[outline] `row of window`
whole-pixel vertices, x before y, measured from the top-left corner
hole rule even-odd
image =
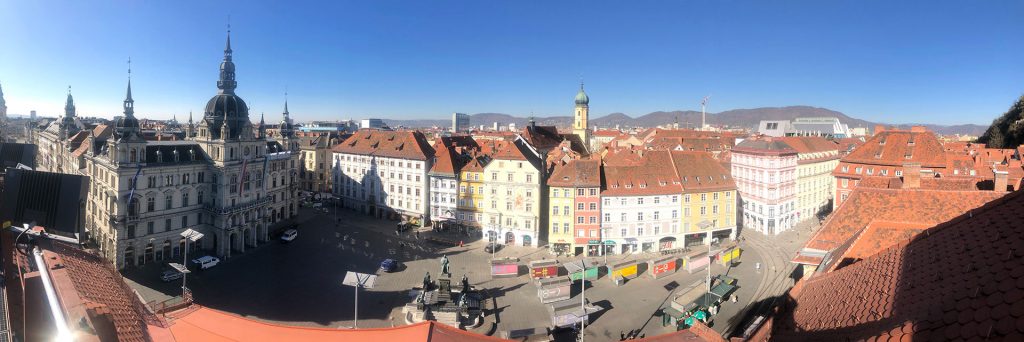
[[[563,197],[571,197],[572,195],[572,190],[566,189],[563,191],[555,187],[552,191],[552,198]],[[586,196],[589,192],[589,196],[598,196],[598,189],[594,188],[586,189],[581,188],[576,190],[576,196]]]

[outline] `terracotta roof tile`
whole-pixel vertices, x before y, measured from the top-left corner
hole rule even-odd
[[[333,146],[332,151],[342,153],[377,156],[415,160],[428,160],[434,157],[434,150],[420,131],[387,131],[372,129],[361,129],[340,144]]]
[[[548,185],[558,187],[601,187],[601,166],[599,160],[579,159],[581,160],[572,160],[565,164],[557,164],[548,179]]]
[[[1024,247],[1024,197],[1021,192],[1015,192],[929,229],[908,240],[904,240],[862,261],[833,272],[817,275],[798,284],[791,293],[791,299],[776,317],[774,337],[779,340],[823,341],[828,340],[858,340],[872,338],[912,338],[917,340],[981,339],[986,340],[1020,340],[1024,331],[1024,262],[1020,261]]]
[[[805,249],[821,251],[829,251],[838,247],[874,221],[883,221],[931,225],[948,220],[969,210],[1000,197],[1006,193],[990,191],[956,191],[909,189],[898,189],[857,187],[826,221],[823,226],[805,245]]]
[[[899,166],[909,162],[921,163],[922,168],[945,168],[946,164],[944,148],[933,132],[918,132],[894,130],[880,132],[842,159],[843,162],[857,164]]]

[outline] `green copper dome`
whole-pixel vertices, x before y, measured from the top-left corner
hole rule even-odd
[[[575,98],[575,103],[578,105],[588,105],[589,103],[589,98],[586,93],[585,93],[583,88],[583,84],[581,83],[579,92],[577,94]]]

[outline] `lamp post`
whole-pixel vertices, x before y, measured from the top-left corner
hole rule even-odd
[[[183,253],[183,273],[182,292],[182,296],[183,300],[186,298],[187,290],[186,284],[188,271],[187,268],[187,260],[188,242],[190,241],[195,242],[204,236],[203,234],[190,228],[180,234],[185,240],[185,249]]]
[[[707,298],[709,298],[711,289],[711,235],[711,231],[708,229],[713,225],[709,220],[704,220],[697,225],[703,230],[705,230],[706,237],[708,238],[708,253],[707,255],[709,264],[707,266],[707,276],[706,280],[707,292],[705,295],[705,304],[708,304]]]

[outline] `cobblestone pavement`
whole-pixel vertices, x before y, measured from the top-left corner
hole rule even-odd
[[[484,241],[462,234],[435,233],[426,228],[419,233],[395,234],[395,221],[380,220],[342,209],[336,217],[333,210],[303,208],[300,214],[298,239],[288,244],[272,241],[238,255],[209,270],[195,272],[188,277],[188,284],[198,304],[256,319],[293,325],[344,328],[353,326],[354,288],[340,285],[346,271],[379,274],[375,288],[359,290],[359,328],[405,325],[400,308],[412,299],[426,272],[435,280],[440,271],[439,257],[449,256],[454,282],[466,274],[475,288],[486,290],[495,306],[488,311],[488,321],[497,323],[493,331],[488,323],[477,332],[492,333],[551,326],[547,308],[537,297],[537,287],[522,270],[519,277],[492,279],[489,274],[490,254],[483,252]],[[584,337],[593,340],[618,340],[620,333],[635,329],[648,336],[669,332],[673,327],[663,327],[657,313],[676,294],[695,284],[701,286],[708,273],[701,271],[691,274],[681,271],[661,279],[652,279],[647,272],[617,287],[605,276],[587,284],[586,299],[605,310],[593,315]],[[760,295],[761,283],[773,279],[766,275],[768,261],[781,255],[762,256],[773,251],[746,245],[758,240],[749,239],[741,244],[745,250],[738,267],[712,266],[712,274],[727,274],[738,279],[740,303],[727,302],[711,324],[721,333],[736,325],[747,304],[755,304]],[[159,301],[180,294],[180,282],[164,283],[159,281],[160,265],[148,265],[125,273],[131,285],[148,301]],[[498,251],[494,257],[518,257],[522,266],[532,260],[555,258],[547,249],[509,246]],[[376,266],[385,258],[394,258],[404,263],[396,273],[379,273]],[[629,259],[647,261],[655,255],[610,255],[608,263]],[[429,236],[464,242],[464,247],[443,245],[426,241]],[[573,289],[573,300],[579,300],[577,284]],[[565,262],[575,259],[563,256],[556,259]],[[761,270],[753,266],[762,263]]]

